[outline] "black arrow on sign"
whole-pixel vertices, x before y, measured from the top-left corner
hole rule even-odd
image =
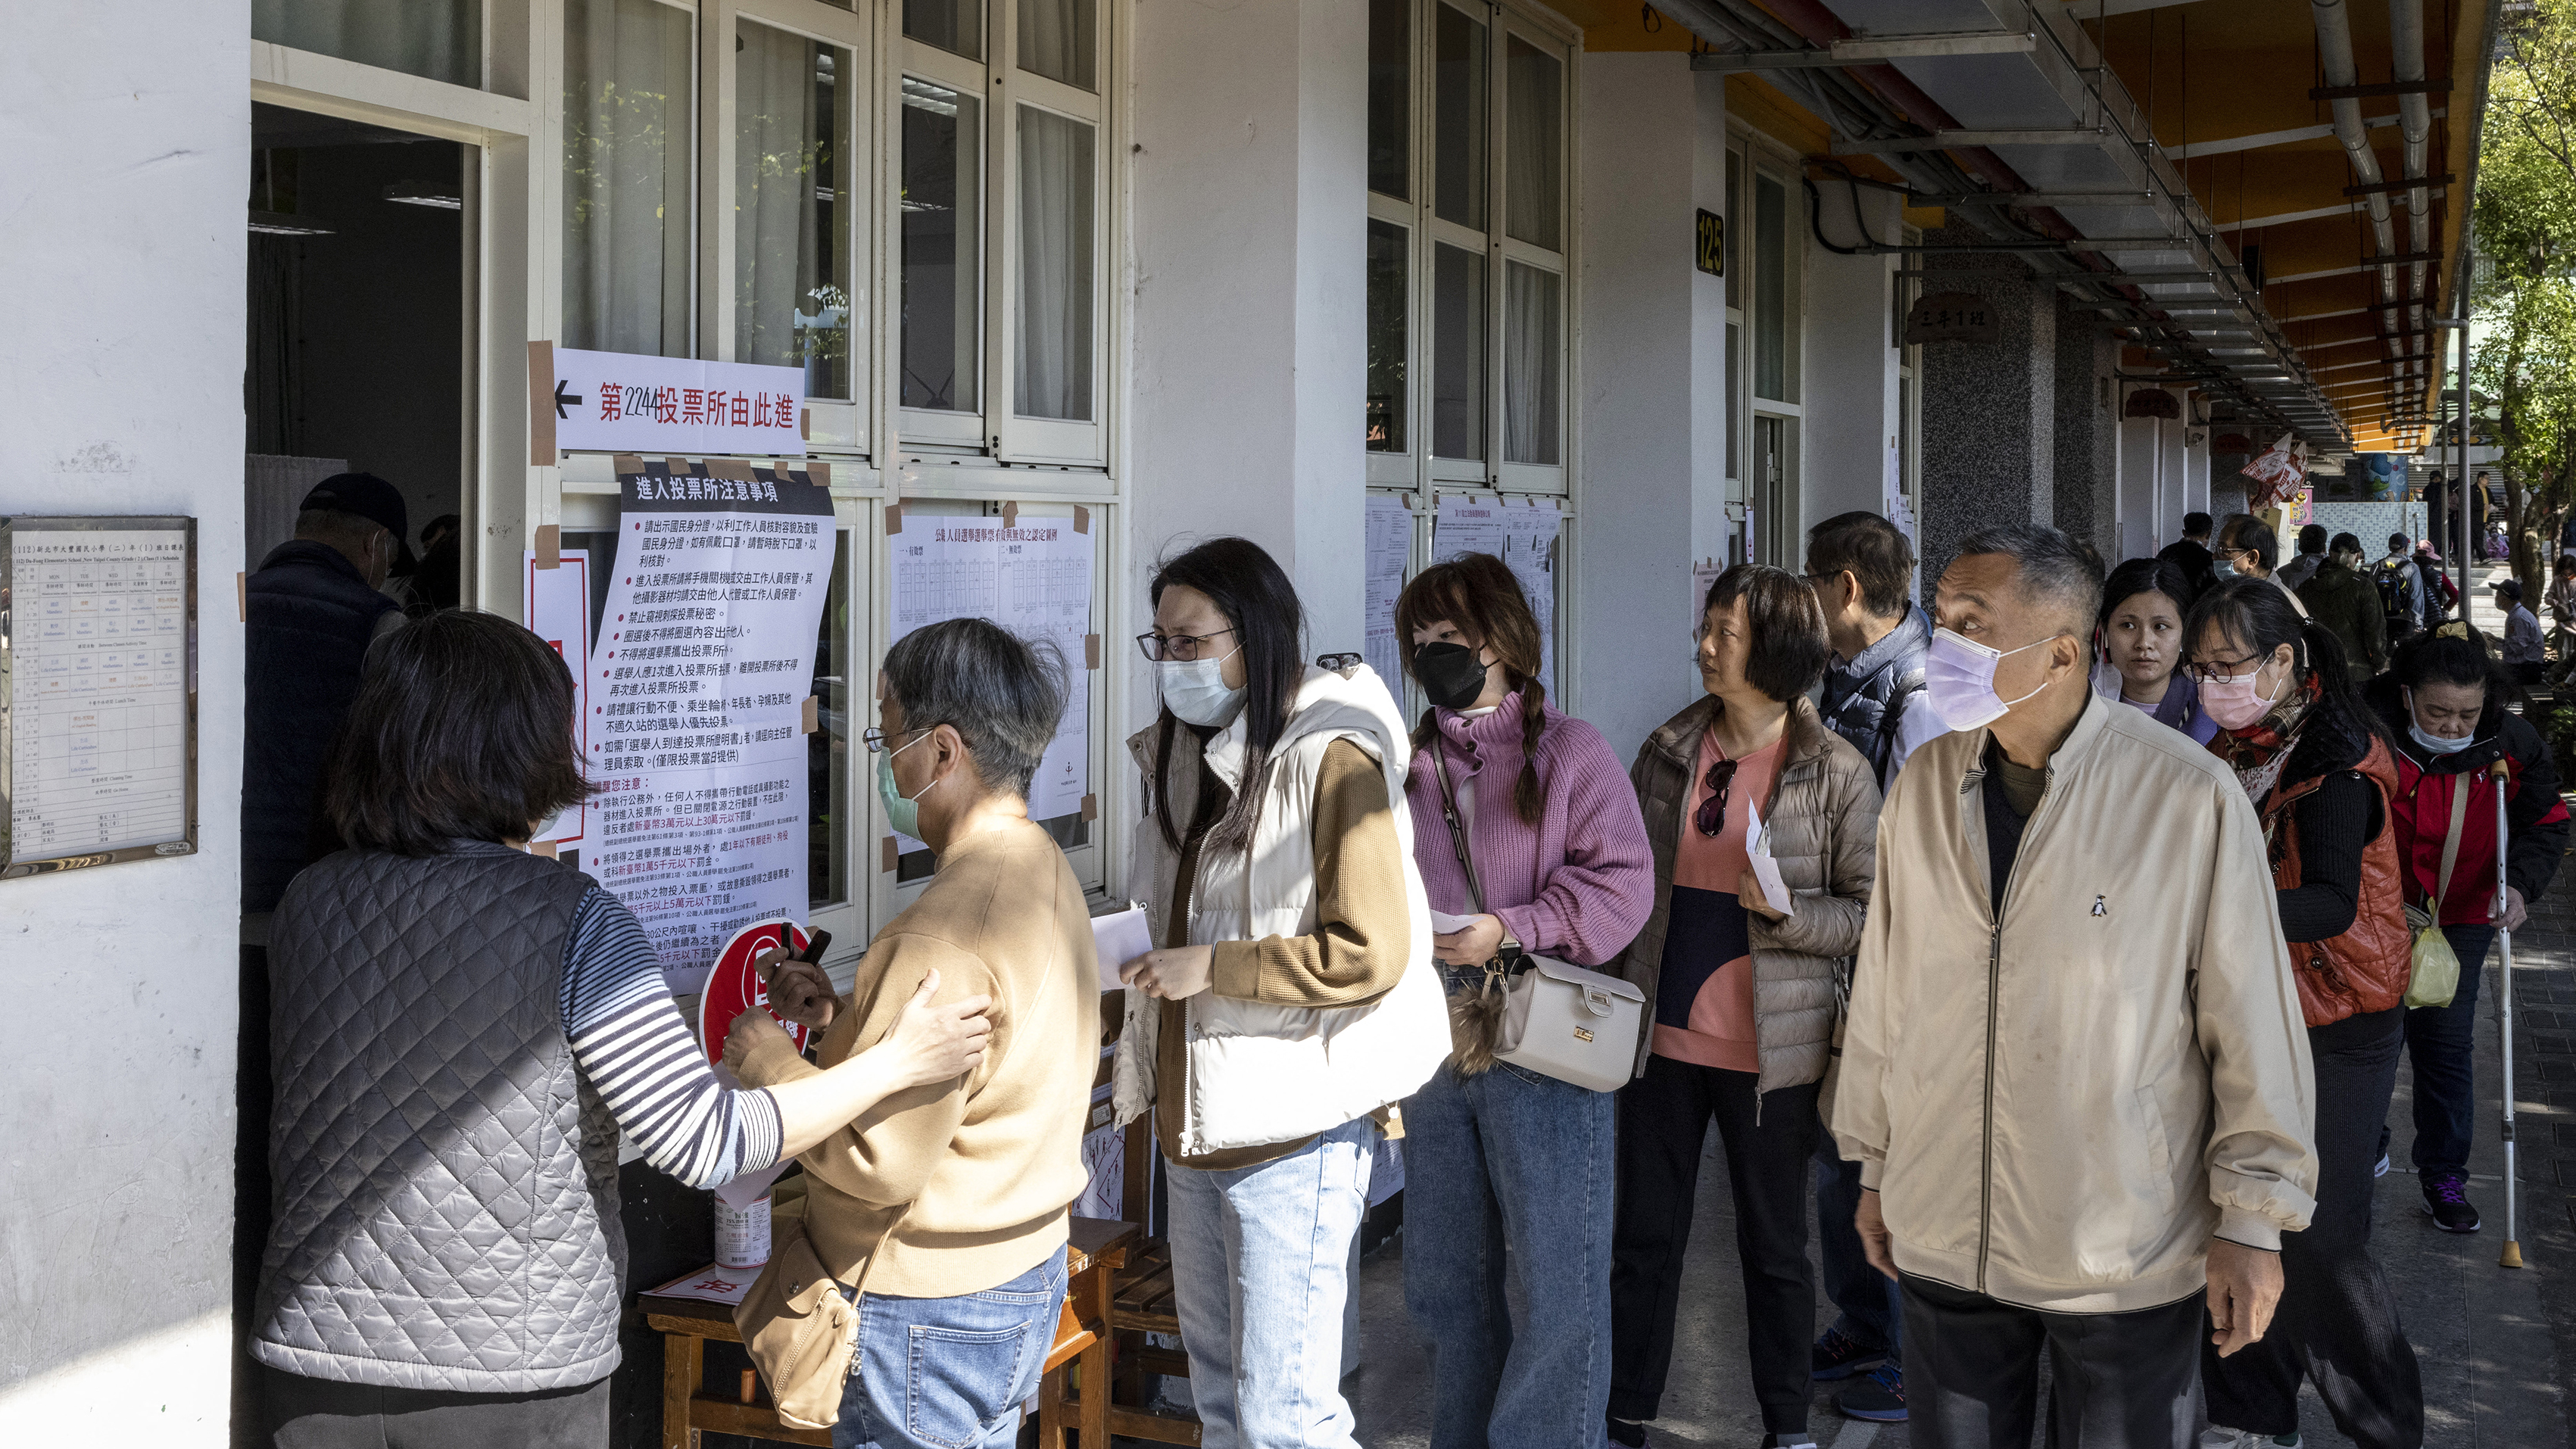
[[[580,405],[584,399],[579,395],[567,395],[565,389],[569,384],[563,380],[558,380],[553,397],[559,419],[567,418],[566,407]]]

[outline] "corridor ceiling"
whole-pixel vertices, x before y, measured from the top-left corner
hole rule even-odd
[[[2122,331],[2125,372],[2188,382],[2251,418],[2294,429],[2318,451],[2411,451],[2430,437],[2449,334],[2430,325],[2455,305],[2467,189],[2497,0],[1690,0],[1559,0],[1593,51],[1693,50],[1695,67],[1725,72],[1730,111],[1805,152],[1810,178],[1838,187],[1847,172],[1906,187],[1916,223],[1954,222],[2019,255]]]

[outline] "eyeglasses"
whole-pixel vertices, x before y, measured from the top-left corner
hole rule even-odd
[[[869,753],[877,753],[887,748],[890,741],[899,736],[922,734],[939,727],[938,722],[930,726],[908,726],[899,730],[889,731],[881,727],[871,727],[863,731],[862,740]]]
[[[2245,677],[2236,672],[2253,665],[2251,672],[2259,673],[2260,666],[2268,656],[2260,654],[2232,661],[2211,661],[2186,664],[2181,668],[2197,683],[2208,683]]]
[[[1728,759],[1718,761],[1711,765],[1702,783],[1711,793],[1703,800],[1694,813],[1694,824],[1703,835],[1712,838],[1722,834],[1732,779],[1738,767],[1738,761]]]
[[[1151,630],[1136,637],[1138,644],[1148,662],[1193,661],[1199,658],[1202,646],[1213,640],[1236,632],[1232,627],[1201,636],[1177,635],[1161,635]]]

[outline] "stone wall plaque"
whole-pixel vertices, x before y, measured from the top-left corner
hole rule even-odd
[[[2000,342],[2000,319],[1988,298],[1972,292],[1930,293],[1916,300],[1907,312],[1902,342],[1909,345],[1931,342],[1966,342],[1992,344]]]

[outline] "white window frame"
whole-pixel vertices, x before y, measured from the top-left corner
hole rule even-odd
[[[1798,154],[1761,133],[1730,127],[1727,151],[1739,168],[1740,184],[1731,202],[1742,214],[1727,216],[1730,271],[1741,270],[1736,304],[1725,311],[1740,340],[1727,377],[1730,403],[1743,423],[1736,440],[1734,490],[1751,517],[1746,537],[1749,559],[1775,565],[1802,557],[1803,387],[1803,292],[1806,228],[1800,224]],[[1758,187],[1764,179],[1780,185],[1784,198],[1782,318],[1786,388],[1797,400],[1764,397],[1757,392],[1760,290],[1764,277],[1758,234]],[[1765,421],[1779,421],[1784,439],[1779,480],[1763,477],[1759,440]]]
[[[1412,0],[1410,28],[1408,200],[1367,191],[1367,218],[1403,228],[1408,248],[1407,290],[1406,451],[1367,453],[1367,484],[1375,488],[1460,492],[1474,490],[1568,496],[1578,467],[1576,319],[1580,316],[1576,194],[1579,188],[1576,137],[1581,57],[1580,36],[1547,11],[1495,0]],[[1473,229],[1438,217],[1435,207],[1436,90],[1430,50],[1439,10],[1445,6],[1486,27],[1485,154],[1485,228]],[[1437,247],[1443,245],[1481,255],[1485,265],[1482,459],[1438,457],[1432,450],[1433,271]],[[1558,464],[1505,463],[1506,265],[1516,263],[1551,273],[1558,278]],[[1508,55],[1513,36],[1558,57],[1562,65],[1559,123],[1559,250],[1552,251],[1508,236]]]

